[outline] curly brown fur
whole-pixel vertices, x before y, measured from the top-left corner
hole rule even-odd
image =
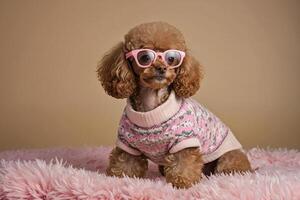
[[[97,68],[98,78],[106,92],[110,95],[116,98],[126,98],[130,96],[134,92],[136,87],[135,78],[134,74],[129,67],[124,57],[124,53],[123,49],[124,43],[120,42],[106,54],[98,64]]]
[[[250,172],[252,171],[250,163],[246,155],[240,150],[232,150],[222,155],[218,160],[217,165],[215,169],[215,173],[226,173],[226,174],[234,172],[244,173],[245,172]]]
[[[125,48],[128,52],[134,49],[144,48],[148,48],[160,50],[169,49],[176,49],[186,51],[186,44],[183,36],[179,30],[175,27],[167,23],[163,22],[153,22],[141,24],[131,29],[125,36]]]
[[[117,147],[113,149],[110,155],[110,159],[109,166],[106,171],[106,175],[113,176],[122,177],[125,175],[131,177],[144,177],[147,171],[148,167],[148,162],[145,156],[141,155],[142,156],[135,156],[128,153]]]
[[[197,148],[186,148],[176,153],[167,155],[165,158],[166,163],[164,167],[164,172],[166,179],[167,182],[172,183],[172,185],[178,188],[187,188],[200,181],[201,177],[202,170],[203,164],[202,157],[199,149]]]
[[[184,67],[180,68],[176,78],[174,82],[173,83],[173,88],[177,96],[181,96],[182,97],[187,98],[195,94],[197,90],[198,90],[200,86],[200,82],[203,77],[203,74],[201,70],[200,65],[197,60],[196,60],[188,53],[185,58],[183,65]]]

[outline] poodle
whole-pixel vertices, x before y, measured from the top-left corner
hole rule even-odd
[[[188,188],[200,181],[203,175],[208,175],[212,173],[225,173],[238,172],[243,173],[251,170],[251,166],[247,157],[243,152],[242,147],[229,128],[218,118],[202,105],[190,97],[196,93],[199,88],[203,75],[202,65],[192,56],[187,48],[183,35],[176,27],[164,22],[152,22],[139,25],[131,29],[125,36],[125,41],[118,44],[102,58],[97,67],[98,78],[107,94],[118,99],[126,98],[127,102],[120,121],[116,146],[111,152],[107,175],[121,177],[125,176],[132,177],[144,177],[148,168],[148,159],[157,164],[160,172],[165,176],[167,182],[178,188]]]

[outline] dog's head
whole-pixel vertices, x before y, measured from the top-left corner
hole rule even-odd
[[[163,22],[153,22],[139,25],[130,30],[125,36],[125,43],[121,42],[115,46],[112,50],[105,55],[99,63],[97,70],[99,80],[107,93],[116,98],[127,98],[133,94],[138,86],[148,87],[154,89],[159,89],[167,86],[172,87],[177,96],[188,98],[193,95],[199,88],[202,77],[202,72],[200,64],[191,56],[186,47],[186,44],[183,36],[179,30],[173,26]]]

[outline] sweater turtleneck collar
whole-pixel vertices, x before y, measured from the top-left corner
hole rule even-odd
[[[127,116],[131,122],[139,126],[144,127],[151,127],[155,125],[158,125],[168,120],[178,112],[181,106],[182,102],[182,98],[180,98],[176,97],[175,93],[173,90],[170,94],[170,95],[166,101],[164,103],[152,110],[147,112],[139,112],[134,110],[131,105],[129,99],[127,100],[127,104],[125,108],[125,111]]]

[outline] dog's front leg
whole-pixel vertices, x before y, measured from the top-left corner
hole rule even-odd
[[[165,159],[166,163],[164,167],[164,171],[167,183],[172,183],[173,186],[179,188],[188,188],[199,181],[201,178],[201,176],[203,164],[201,153],[200,154],[199,148],[187,148],[173,154],[171,154],[167,155]]]
[[[148,168],[148,162],[145,156],[142,155],[138,156],[132,155],[128,153],[117,147],[112,150],[112,151],[110,155],[109,165],[106,171],[106,174],[110,176],[114,176],[121,177],[125,176],[132,177],[142,177],[145,175]]]

